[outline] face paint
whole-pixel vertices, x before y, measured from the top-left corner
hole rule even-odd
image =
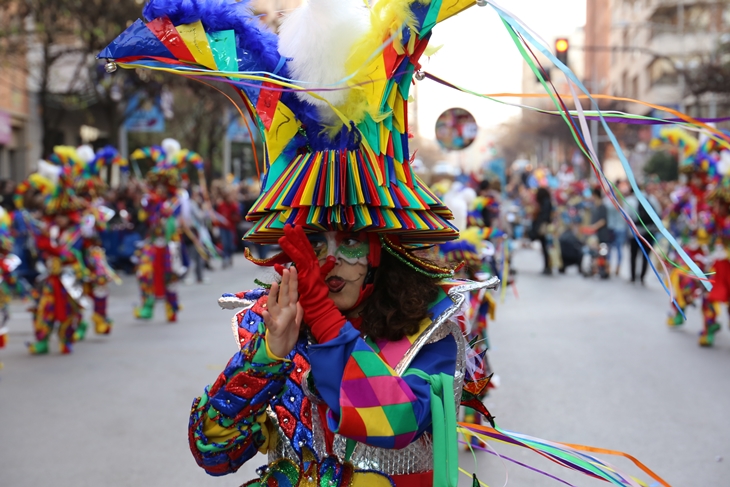
[[[325,278],[329,291],[329,296],[340,311],[349,311],[359,302],[369,268],[368,256],[370,252],[370,240],[366,234],[355,234],[348,232],[325,232],[325,233],[310,235],[309,239],[315,254],[321,263],[330,256],[336,258],[336,264],[334,268]]]
[[[366,235],[350,234],[343,232],[324,232],[326,233],[310,235],[309,238],[316,256],[321,261],[330,256],[348,263],[352,265],[357,264],[367,264],[370,250],[370,242]]]

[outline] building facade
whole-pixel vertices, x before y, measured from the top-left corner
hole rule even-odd
[[[612,4],[618,0],[586,0],[586,23],[584,31],[584,41],[582,49],[584,64],[583,72],[584,84],[592,93],[602,94],[610,92],[611,74],[611,44]]]
[[[694,97],[688,88],[684,73],[710,60],[718,48],[722,36],[728,29],[730,18],[730,3],[726,0],[719,1],[667,0],[612,0],[611,35],[611,69],[610,84],[612,94],[665,106],[702,116],[708,116],[710,111],[717,111],[717,99],[713,96]],[[653,110],[648,107],[630,103],[627,107],[631,112],[645,114]]]
[[[0,109],[0,179],[22,180],[27,174],[26,156],[28,148],[27,137],[29,109],[26,87],[26,74],[23,56],[8,56],[0,59]]]
[[[20,180],[26,177],[28,170],[27,164],[28,152],[28,139],[29,101],[26,88],[27,78],[27,63],[23,53],[17,52],[13,49],[14,39],[2,38],[0,42],[0,179],[7,179]],[[18,5],[12,2],[0,8],[0,16],[11,16]]]

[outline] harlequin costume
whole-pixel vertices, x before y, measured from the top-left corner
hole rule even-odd
[[[13,295],[23,295],[24,291],[13,272],[17,268],[20,263],[20,258],[13,253],[13,240],[10,231],[11,218],[4,208],[0,207],[0,349],[5,347],[8,333],[7,322],[9,318],[9,313],[8,306]]]
[[[710,237],[709,251],[705,258],[706,265],[709,269],[712,286],[711,291],[705,293],[702,298],[703,322],[704,326],[699,338],[699,345],[704,346],[713,346],[715,334],[721,329],[717,319],[720,305],[730,303],[730,258],[728,252],[730,248],[730,164],[728,164],[725,173],[718,184],[707,192],[706,200],[711,208],[711,217],[704,228]],[[730,160],[730,151],[724,151],[726,156]]]
[[[708,273],[714,265],[712,260],[718,258],[718,253],[713,248],[720,252],[717,266],[723,267],[722,261],[725,260],[721,234],[724,218],[715,211],[723,199],[723,192],[717,189],[721,178],[720,170],[723,148],[711,139],[701,144],[697,139],[678,129],[663,129],[659,140],[671,144],[671,149],[676,152],[680,158],[680,173],[684,175],[685,183],[671,195],[673,203],[666,215],[672,234],[678,238],[687,254]],[[686,309],[700,300],[702,304],[704,327],[699,339],[700,345],[710,346],[714,339],[714,334],[719,328],[716,322],[718,300],[725,297],[721,287],[707,296],[700,281],[691,277],[688,267],[682,266],[672,270],[670,274],[670,284],[675,298],[669,313],[667,324],[673,328],[684,324]]]
[[[141,294],[141,305],[134,309],[135,317],[139,319],[149,319],[153,317],[155,302],[159,300],[165,300],[167,321],[172,323],[177,321],[177,314],[180,308],[176,286],[187,270],[181,238],[180,218],[186,195],[180,188],[181,178],[178,164],[172,158],[179,150],[179,145],[165,143],[167,151],[162,147],[140,148],[158,163],[147,175],[149,191],[142,200],[140,220],[146,223],[148,233],[142,246],[137,253],[138,264],[136,272]]]
[[[480,368],[468,366],[466,342],[455,318],[467,292],[496,284],[454,280],[452,271],[421,258],[422,247],[454,240],[459,233],[449,222],[451,213],[414,174],[409,163],[407,105],[410,84],[434,25],[471,6],[474,1],[380,1],[367,10],[360,1],[313,0],[291,13],[278,38],[257,23],[246,2],[227,0],[180,2],[152,0],[143,11],[150,22],[137,21],[99,55],[108,60],[107,69],[140,66],[229,78],[237,88],[264,142],[265,160],[261,194],[246,218],[254,223],[246,238],[263,244],[280,243],[283,252],[268,260],[249,259],[262,266],[273,266],[282,276],[282,287],[290,275],[297,275],[303,327],[286,356],[276,356],[272,343],[280,344],[267,321],[281,303],[276,282],[270,294],[266,288],[226,295],[218,302],[225,308],[245,307],[232,321],[238,351],[215,382],[193,401],[189,425],[189,446],[198,464],[211,475],[231,474],[261,451],[269,460],[247,486],[456,486],[458,473],[456,406],[462,402],[492,418],[478,399],[489,381]],[[390,299],[378,277],[395,272],[426,279],[436,288],[436,296],[416,331],[391,340],[360,333],[377,305]],[[363,266],[363,283],[354,305],[343,310],[335,303],[340,282],[330,280],[329,273],[345,264]],[[344,78],[348,89],[319,94],[316,87],[337,85]],[[308,86],[300,90],[289,78]]]
[[[71,166],[55,166],[58,180],[45,201],[44,226],[36,238],[36,244],[44,269],[37,281],[37,304],[34,314],[34,329],[36,341],[27,345],[31,354],[45,354],[49,352],[49,342],[53,329],[57,327],[57,332],[61,353],[66,354],[71,353],[75,334],[82,317],[82,309],[81,300],[83,292],[82,283],[87,274],[81,251],[81,217],[86,205],[74,192]]]
[[[457,276],[476,281],[484,281],[500,275],[494,255],[494,246],[489,240],[498,239],[503,235],[499,230],[478,226],[481,222],[477,215],[482,211],[478,203],[469,218],[471,223],[477,224],[461,232],[458,240],[441,244],[439,250],[446,262],[458,269]],[[494,374],[487,355],[489,347],[488,329],[489,321],[495,319],[496,309],[496,301],[490,292],[483,288],[477,288],[468,294],[468,305],[457,320],[473,351],[480,361],[483,375],[491,378]],[[466,406],[464,413],[464,421],[478,425],[482,423],[481,414]],[[488,386],[476,397],[481,403],[486,398],[488,391],[496,386],[497,381],[489,380]],[[471,445],[484,445],[477,437],[467,433],[465,449],[469,449]],[[491,246],[491,253],[486,247]]]
[[[112,146],[103,147],[96,154],[90,146],[82,146],[77,149],[65,148],[61,151],[57,148],[52,159],[58,159],[58,163],[71,165],[75,183],[74,188],[77,195],[85,200],[86,206],[81,217],[81,250],[83,263],[87,271],[83,285],[84,293],[93,304],[91,320],[97,334],[108,335],[112,328],[112,321],[107,315],[108,285],[111,281],[121,285],[121,280],[108,263],[105,251],[101,243],[100,234],[106,230],[108,221],[114,216],[114,211],[106,206],[103,195],[109,188],[101,176],[101,169],[117,166],[125,170],[128,164]],[[83,319],[76,330],[75,341],[84,340],[87,328],[87,324]]]

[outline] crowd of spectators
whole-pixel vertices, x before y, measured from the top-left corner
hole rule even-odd
[[[252,179],[233,183],[222,180],[213,180],[209,186],[207,199],[203,188],[197,184],[184,184],[190,199],[186,212],[181,215],[193,236],[183,233],[183,242],[187,247],[191,270],[188,274],[187,281],[206,282],[205,271],[215,269],[219,261],[222,267],[233,266],[233,255],[244,250],[246,244],[258,258],[265,258],[269,249],[265,246],[243,243],[242,238],[251,225],[244,217],[260,192],[259,183]],[[113,210],[115,214],[108,223],[107,228],[100,236],[110,264],[117,270],[130,274],[134,272],[134,253],[148,230],[142,202],[148,191],[146,181],[130,177],[119,187],[111,188],[103,195],[104,205]],[[33,218],[40,220],[43,216],[43,195],[31,189],[22,198],[23,213],[16,206],[16,182],[9,180],[0,180],[0,203],[12,216],[12,232],[15,239],[15,252],[24,262],[18,273],[31,282],[35,277],[35,255],[26,219]],[[205,252],[201,252],[194,246],[201,241],[208,243],[207,255],[217,255],[221,259],[208,259]]]

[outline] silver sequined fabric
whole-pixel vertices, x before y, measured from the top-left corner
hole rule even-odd
[[[449,295],[455,304],[435,318],[433,322],[411,346],[395,369],[400,376],[404,373],[423,346],[439,341],[449,335],[453,336],[457,345],[457,360],[454,378],[454,397],[457,407],[460,402],[466,363],[466,342],[458,324],[453,318],[460,310],[466,299],[464,294],[476,289],[496,287],[500,280],[491,280],[484,282],[467,282],[451,289]],[[419,439],[402,449],[385,449],[358,443],[349,461],[358,469],[373,470],[390,475],[398,475],[427,472],[433,470],[433,447],[431,435],[423,434]],[[303,380],[304,392],[311,399],[313,435],[311,448],[321,460],[327,456],[325,441],[324,428],[316,408],[325,406],[320,399],[306,387],[307,381]],[[301,461],[279,428],[278,441],[269,451],[269,462],[273,462],[281,458],[288,458],[297,462]],[[344,463],[347,438],[335,434],[333,449],[336,456]],[[269,408],[268,413],[274,424],[278,428],[277,416]]]

